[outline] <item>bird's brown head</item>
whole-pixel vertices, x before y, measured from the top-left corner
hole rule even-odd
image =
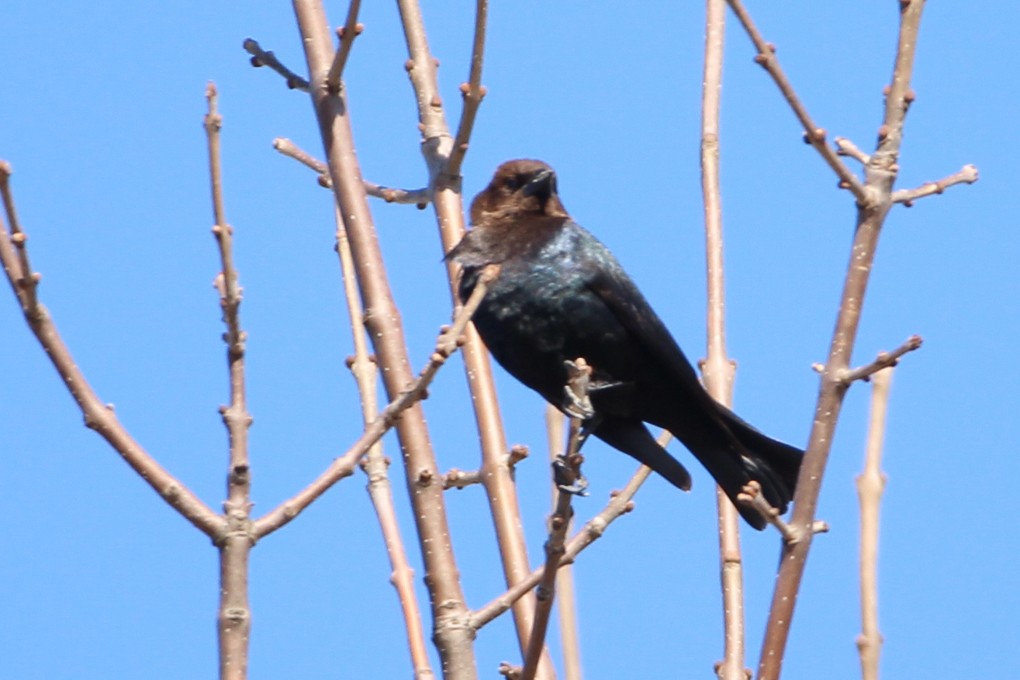
[[[558,196],[555,173],[551,167],[542,161],[527,159],[506,161],[498,167],[489,185],[475,197],[471,205],[471,222],[475,225],[532,217],[566,218],[568,215]]]

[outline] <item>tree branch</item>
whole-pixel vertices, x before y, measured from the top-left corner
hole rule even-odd
[[[30,270],[27,252],[27,236],[20,226],[15,227],[17,220],[9,179],[12,171],[8,163],[0,161],[0,197],[3,201],[6,215],[13,222],[10,233],[4,221],[0,219],[0,256],[4,271],[25,315],[26,321],[84,416],[85,425],[102,436],[133,470],[172,507],[196,527],[215,541],[219,541],[225,531],[224,519],[212,510],[182,483],[159,464],[127,431],[117,418],[112,405],[103,403],[87,381],[64,342],[46,308],[37,299],[34,289],[41,277]],[[15,253],[15,249],[21,249],[22,254]]]
[[[901,189],[893,192],[891,200],[895,203],[901,203],[910,208],[915,200],[929,196],[942,193],[949,187],[963,183],[972,184],[980,178],[977,168],[973,165],[967,164],[960,171],[935,182],[928,182],[914,189]]]
[[[451,176],[459,176],[463,160],[466,154],[478,109],[486,93],[485,87],[481,85],[481,77],[484,55],[488,0],[476,0],[475,22],[470,71],[468,81],[459,86],[463,97],[463,105],[457,131],[445,172]]]
[[[326,78],[326,86],[331,94],[338,94],[342,87],[342,73],[355,38],[362,33],[364,26],[357,22],[358,15],[360,8],[360,0],[351,0],[349,7],[345,25],[337,31],[340,43]]]
[[[362,435],[312,483],[296,495],[254,522],[253,533],[256,539],[260,539],[289,522],[340,479],[351,475],[356,464],[375,442],[399,420],[400,414],[421,400],[437,372],[461,343],[461,338],[470,319],[480,303],[491,282],[498,274],[498,265],[489,265],[482,272],[470,299],[459,311],[452,325],[441,332],[429,361],[418,377],[405,390],[401,391],[365,429]],[[421,483],[431,483],[432,479],[421,479]]]
[[[877,558],[879,534],[879,515],[881,499],[886,481],[885,476],[881,471],[881,461],[889,391],[892,374],[892,366],[880,370],[873,376],[871,412],[865,459],[865,469],[856,479],[861,512],[860,567],[862,631],[857,640],[862,669],[862,680],[878,680],[879,657],[882,643],[882,638],[878,625]]]
[[[778,62],[775,46],[765,41],[754,24],[740,0],[726,0],[758,50],[755,61],[765,69],[773,79],[805,130],[805,141],[813,146],[839,178],[841,188],[849,189],[859,204],[867,202],[865,189],[861,182],[840,159],[838,155],[826,144],[826,133],[824,129],[815,124],[797,95]]]
[[[923,340],[919,335],[912,335],[899,347],[891,352],[880,352],[874,361],[867,365],[851,370],[847,370],[841,374],[840,379],[847,385],[859,380],[867,381],[874,374],[886,368],[896,366],[902,356],[909,352],[917,350],[922,346]]]
[[[255,67],[268,67],[283,77],[288,88],[307,93],[311,91],[309,82],[289,69],[280,62],[272,51],[264,51],[256,40],[248,37],[243,43],[243,48],[252,56],[250,63]]]

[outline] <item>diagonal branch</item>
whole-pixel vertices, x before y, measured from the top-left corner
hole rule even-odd
[[[287,88],[307,93],[310,91],[310,84],[306,79],[296,74],[280,62],[272,51],[266,51],[262,49],[258,42],[251,38],[247,38],[243,43],[243,48],[252,55],[251,62],[252,66],[257,67],[266,66],[285,78]]]
[[[111,405],[103,403],[88,382],[66,346],[46,308],[25,293],[25,280],[33,289],[40,276],[28,269],[27,240],[23,239],[17,247],[23,250],[23,256],[18,255],[12,245],[17,241],[0,218],[0,259],[9,282],[26,314],[26,321],[84,416],[85,425],[102,436],[121,457],[172,507],[201,531],[215,540],[219,540],[225,529],[223,519],[156,461],[127,431],[117,418]],[[10,165],[0,161],[0,192],[7,217],[16,219],[12,193],[9,186]],[[18,227],[17,233],[24,237],[24,231]]]
[[[364,26],[357,22],[358,15],[360,8],[360,0],[351,0],[345,25],[337,31],[340,43],[326,78],[326,86],[331,94],[338,94],[342,87],[342,74],[355,38],[362,33]]]
[[[858,177],[850,171],[834,150],[826,144],[826,131],[815,123],[800,100],[781,67],[776,56],[775,46],[765,41],[740,0],[726,0],[758,50],[754,60],[770,74],[805,130],[805,141],[813,146],[839,178],[841,188],[849,189],[859,204],[865,204],[867,199],[864,186]]]
[[[368,195],[380,198],[389,203],[414,204],[420,209],[424,209],[431,200],[428,188],[410,190],[391,188],[368,181],[363,179],[364,189]],[[311,155],[286,138],[275,138],[272,147],[282,154],[296,160],[319,174],[319,184],[325,188],[331,188],[332,184],[327,165]]]
[[[885,368],[896,366],[902,356],[921,347],[923,341],[920,335],[912,335],[899,347],[891,352],[880,352],[874,361],[864,366],[843,372],[840,379],[847,385],[859,380],[867,381],[874,374]]]
[[[363,433],[342,457],[337,459],[315,480],[306,488],[254,522],[252,532],[258,540],[281,527],[292,520],[312,502],[339,480],[352,474],[355,465],[377,440],[396,423],[401,413],[422,399],[437,372],[458,347],[468,322],[484,296],[489,284],[498,274],[498,265],[491,265],[483,269],[471,297],[459,311],[454,323],[441,333],[428,363],[415,381],[390,402],[374,420],[366,426]]]
[[[446,170],[447,174],[455,177],[460,175],[461,165],[466,154],[478,109],[487,91],[481,84],[481,77],[484,54],[488,4],[488,0],[477,0],[470,72],[468,81],[459,86],[463,97],[463,108]]]
[[[979,179],[978,169],[973,165],[967,164],[960,171],[935,182],[928,182],[914,189],[902,189],[892,192],[892,202],[901,203],[910,208],[915,200],[937,194],[941,194],[949,187],[963,183],[971,184]]]

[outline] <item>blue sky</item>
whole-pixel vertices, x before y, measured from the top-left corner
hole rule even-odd
[[[14,3],[0,9],[0,49],[6,77],[0,95],[0,157],[13,163],[15,192],[48,308],[91,383],[150,452],[214,508],[223,498],[226,440],[216,407],[227,399],[218,303],[210,283],[217,270],[201,119],[205,82],[215,80],[221,92],[226,203],[245,299],[255,512],[265,512],[306,484],[360,433],[357,395],[342,362],[351,351],[332,241],[331,199],[308,171],[271,150],[273,137],[288,137],[319,156],[322,148],[308,101],[270,72],[249,67],[241,42],[252,36],[300,73],[304,62],[288,3]],[[895,372],[887,437],[880,565],[880,613],[886,677],[967,677],[1005,671],[1004,645],[1019,640],[1016,505],[1009,493],[1017,477],[1017,277],[1018,96],[1014,32],[1020,10],[1004,3],[993,18],[962,3],[930,3],[923,20],[898,187],[911,187],[975,163],[982,180],[891,212],[881,243],[855,356],[860,364],[918,332],[926,343]],[[217,556],[207,540],[160,501],[82,421],[8,295],[0,295],[1,457],[0,676],[7,678],[214,677]],[[703,11],[700,3],[634,2],[625,15],[612,3],[493,3],[484,81],[488,89],[464,168],[466,195],[480,190],[499,161],[514,157],[540,157],[557,168],[562,199],[575,218],[612,248],[693,359],[704,354],[704,273],[698,159]],[[793,443],[805,443],[818,385],[810,365],[826,355],[853,226],[853,203],[811,148],[730,16],[721,128],[730,353],[738,362],[735,410],[762,429]],[[252,561],[252,678],[410,677],[386,559],[361,475],[345,480],[295,522],[256,547]],[[640,492],[636,508],[580,559],[576,572],[586,678],[709,677],[722,649],[711,478],[693,464],[695,491],[684,495],[655,478]],[[872,147],[894,52],[896,2],[752,3],[749,7],[815,119],[830,132]],[[858,385],[849,394],[823,489],[819,514],[833,529],[815,543],[794,623],[784,677],[857,678],[857,502],[852,478],[861,468],[869,391]],[[365,178],[393,186],[419,187],[425,176],[396,8],[367,3],[346,79]],[[416,367],[423,366],[450,305],[432,212],[373,202],[372,207]],[[538,560],[549,506],[541,400],[498,372],[508,438],[534,449],[517,473],[531,555]],[[448,496],[457,557],[470,606],[479,607],[503,589],[483,498],[472,488]],[[476,439],[458,359],[441,372],[425,408],[441,467],[476,468]],[[454,121],[469,56],[472,3],[430,3],[424,11],[448,112]],[[779,548],[776,535],[744,533],[749,665],[755,662]],[[575,503],[579,519],[592,516],[635,467],[631,460],[592,442],[586,467],[593,496]],[[483,677],[517,656],[509,622],[500,620],[479,634],[477,653]],[[330,5],[331,22],[341,23],[347,5]]]

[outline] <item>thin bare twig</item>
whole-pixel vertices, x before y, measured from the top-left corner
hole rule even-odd
[[[836,151],[837,155],[853,158],[863,165],[867,165],[870,161],[870,156],[860,149],[849,139],[841,137],[836,137],[834,141],[836,146]]]
[[[251,64],[255,67],[268,67],[283,77],[288,88],[307,93],[310,91],[310,84],[306,79],[296,74],[281,63],[272,51],[264,51],[257,41],[248,37],[243,43],[243,48],[252,55]]]
[[[524,657],[520,680],[534,680],[543,653],[550,615],[556,592],[556,578],[565,549],[565,540],[572,514],[572,500],[574,493],[570,489],[581,479],[580,466],[582,459],[579,451],[581,443],[581,418],[570,417],[565,454],[560,460],[558,476],[565,476],[564,480],[557,480],[557,490],[554,510],[549,520],[549,533],[545,546],[546,559],[537,590],[537,602],[533,625]],[[567,363],[569,377],[566,388],[573,394],[573,403],[584,403],[590,407],[588,392],[591,369],[583,357]]]
[[[415,679],[434,677],[429,661],[420,608],[415,592],[413,568],[409,564],[394,507],[392,489],[388,474],[389,462],[383,454],[381,440],[376,440],[361,461],[361,466],[368,479],[368,491],[378,519],[392,570],[390,580],[397,592],[403,616]],[[334,203],[336,227],[336,249],[340,264],[344,294],[346,300],[355,354],[349,358],[347,364],[356,381],[361,401],[363,422],[367,427],[376,416],[378,408],[377,387],[377,366],[370,355],[364,329],[364,314],[359,294],[350,245],[338,208]]]
[[[507,443],[488,353],[475,329],[469,326],[462,355],[481,446],[481,466],[483,483],[493,520],[506,582],[509,587],[525,578],[531,572],[514,480],[506,461]],[[462,238],[466,231],[461,179],[447,172],[449,158],[453,145],[438,88],[437,63],[429,49],[423,18],[418,0],[397,0],[409,56],[406,65],[415,95],[422,141],[421,149],[428,171],[433,206],[444,252],[449,252]],[[532,625],[534,602],[531,598],[522,598],[514,602],[513,615],[519,645],[523,653]],[[452,260],[447,263],[448,280],[453,306],[459,305],[457,286],[459,269]],[[542,677],[554,677],[552,664],[545,653],[539,670]]]
[[[813,146],[839,178],[841,187],[849,189],[859,204],[864,204],[867,200],[864,186],[859,179],[842,161],[833,149],[829,147],[826,141],[826,131],[815,123],[798,97],[780,65],[776,56],[775,46],[765,40],[757,29],[740,0],[726,0],[743,26],[758,51],[754,61],[762,66],[770,74],[805,130],[805,141]]]
[[[893,192],[891,200],[895,203],[901,203],[909,208],[915,200],[929,196],[942,193],[949,187],[963,183],[971,184],[979,179],[978,169],[973,165],[967,164],[960,171],[935,182],[928,182],[914,189],[901,189]]]
[[[246,408],[244,358],[246,336],[240,326],[239,311],[242,297],[232,253],[232,228],[226,221],[222,189],[220,150],[220,133],[223,120],[217,109],[217,93],[214,83],[209,83],[206,89],[208,111],[204,119],[204,128],[207,133],[212,201],[215,224],[212,229],[220,251],[221,269],[215,280],[226,330],[223,338],[227,346],[230,404],[219,408],[228,433],[229,447],[229,468],[227,478],[227,499],[224,504],[227,530],[218,543],[221,575],[218,621],[220,660],[220,677],[225,680],[246,680],[251,619],[247,588],[250,550],[254,543],[250,528],[250,468],[248,450],[248,431],[253,419]]]
[[[357,22],[358,15],[360,8],[360,0],[351,0],[345,24],[337,32],[340,43],[326,78],[326,86],[330,93],[338,94],[342,87],[342,73],[355,38],[362,33],[364,26]]]
[[[424,209],[431,200],[428,188],[410,190],[392,188],[363,180],[363,185],[367,194],[374,197],[380,198],[389,203],[414,204],[420,209]],[[318,180],[320,185],[326,188],[331,188],[332,184],[326,164],[311,155],[286,138],[275,138],[272,147],[282,154],[292,158],[303,164],[319,174]]]
[[[476,0],[476,8],[470,72],[468,81],[461,84],[460,88],[463,98],[463,106],[459,123],[446,169],[447,174],[455,177],[460,175],[461,166],[466,154],[478,109],[486,93],[485,87],[481,85],[481,78],[484,55],[485,37],[487,20],[488,0]]]
[[[758,481],[751,480],[738,495],[736,499],[757,511],[767,523],[774,525],[784,540],[791,543],[798,540],[798,532],[783,520],[779,511],[770,505],[761,492],[761,487]]]
[[[564,565],[557,570],[555,586],[559,597],[558,609],[560,628],[560,641],[565,680],[581,680],[580,647],[578,636],[576,602],[572,566]],[[548,404],[545,415],[548,447],[550,460],[554,462],[563,457],[565,440],[564,425],[566,418],[557,408]],[[553,505],[557,502],[561,490],[552,485]],[[573,518],[571,516],[567,529],[569,531]]]
[[[921,347],[923,343],[921,336],[914,334],[899,347],[891,352],[880,352],[874,361],[867,365],[843,372],[840,378],[847,385],[858,380],[867,381],[874,374],[885,368],[896,366],[902,356]]]
[[[856,479],[861,513],[861,535],[860,560],[862,633],[856,638],[861,662],[863,680],[878,680],[879,656],[883,639],[878,626],[877,556],[879,537],[879,519],[880,505],[886,482],[885,475],[880,471],[889,392],[893,370],[891,366],[880,370],[873,376],[871,411],[864,470]]]
[[[340,458],[336,459],[319,477],[303,490],[254,522],[252,530],[254,536],[259,539],[288,523],[337,481],[352,474],[354,466],[376,441],[397,422],[401,413],[420,401],[440,368],[460,345],[464,330],[488,289],[488,285],[498,274],[498,265],[489,265],[482,272],[470,299],[459,311],[452,325],[441,333],[428,363],[415,380],[383,409],[382,413],[366,426],[363,433]],[[432,480],[421,480],[426,484]]]
[[[27,240],[23,238],[20,245],[14,246],[15,240],[4,221],[0,218],[0,258],[4,271],[25,315],[26,321],[84,416],[85,425],[96,432],[172,507],[197,528],[217,542],[225,532],[224,519],[211,509],[179,480],[162,467],[127,431],[117,418],[112,405],[103,403],[92,388],[72,356],[45,307],[26,292],[26,285],[34,287],[41,277],[28,269]],[[12,172],[9,163],[0,161],[0,193],[8,219],[17,220],[9,178]],[[15,252],[15,248],[23,248],[24,256]],[[17,233],[26,235],[19,224]]]
[[[706,242],[707,310],[707,356],[700,366],[707,391],[720,403],[730,407],[736,365],[727,355],[725,339],[725,299],[722,206],[719,163],[719,118],[725,24],[725,5],[723,0],[706,0],[706,33],[702,101],[701,170]],[[719,535],[720,567],[724,621],[724,641],[723,660],[714,667],[718,680],[745,680],[745,635],[742,566],[738,513],[729,498],[716,485]]]

